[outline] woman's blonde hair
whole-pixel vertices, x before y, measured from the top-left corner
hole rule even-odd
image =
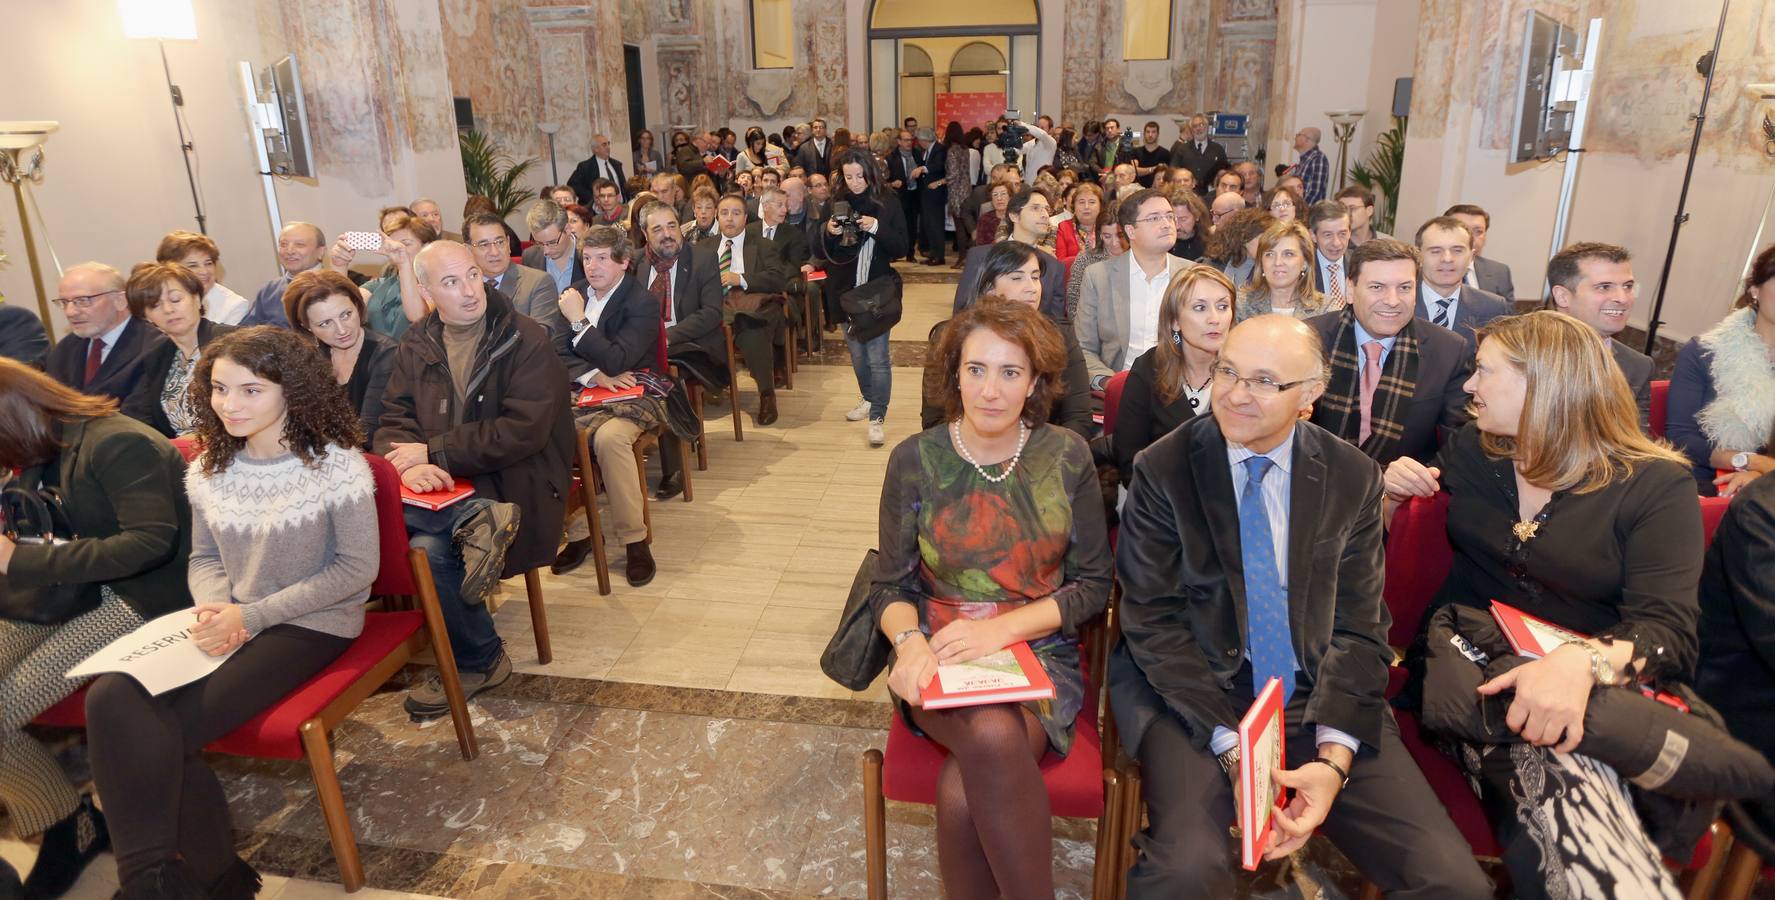
[[[1482,433],[1482,446],[1489,457],[1514,459],[1524,480],[1552,490],[1583,494],[1602,489],[1616,479],[1630,476],[1638,465],[1662,459],[1687,467],[1689,460],[1662,441],[1649,438],[1641,431],[1635,400],[1608,347],[1595,330],[1578,319],[1557,311],[1544,310],[1496,319],[1477,331],[1483,346],[1496,346],[1510,364],[1525,375],[1526,388],[1515,438]]]
[[[1207,282],[1225,291],[1230,306],[1236,306],[1237,291],[1226,275],[1210,266],[1200,265],[1187,268],[1175,275],[1165,291],[1160,307],[1155,354],[1155,379],[1160,397],[1169,405],[1182,395],[1185,379],[1185,349],[1170,339],[1170,333],[1193,289],[1198,284]]]
[[[1294,286],[1295,318],[1301,318],[1327,311],[1327,298],[1314,287],[1312,272],[1316,264],[1315,249],[1310,233],[1299,220],[1287,222],[1276,222],[1259,235],[1252,278],[1239,300],[1238,317],[1240,321],[1253,315],[1273,311],[1272,290],[1263,262],[1264,255],[1285,240],[1292,239],[1298,242],[1303,259],[1301,271]]]

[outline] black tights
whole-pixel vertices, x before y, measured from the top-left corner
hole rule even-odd
[[[342,654],[353,640],[287,624],[270,627],[240,648],[229,660],[202,681],[152,697],[134,679],[116,674],[98,678],[88,695],[86,705],[92,772],[104,806],[121,884],[160,863],[181,858],[201,884],[214,885],[236,860],[226,796],[220,783],[201,755],[204,746],[227,734],[291,692]]]
[[[1048,737],[1034,716],[1018,704],[996,704],[939,711],[913,710],[913,719],[920,729],[950,751],[939,776],[936,808],[940,871],[946,894],[951,900],[1053,898],[1051,811],[1038,764],[1048,748]]]

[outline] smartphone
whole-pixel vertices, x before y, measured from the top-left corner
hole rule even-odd
[[[343,232],[342,237],[347,248],[356,251],[378,251],[383,247],[384,237],[380,232],[352,231]]]

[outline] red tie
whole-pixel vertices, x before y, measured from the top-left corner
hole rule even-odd
[[[100,338],[95,337],[89,341],[89,351],[86,362],[83,383],[83,387],[90,384],[94,379],[101,367],[103,359],[104,341]]]
[[[649,287],[654,296],[660,301],[661,321],[667,321],[670,317],[672,308],[671,287],[671,268],[675,263],[675,259],[663,263],[657,260],[649,252],[648,259],[656,274]]]

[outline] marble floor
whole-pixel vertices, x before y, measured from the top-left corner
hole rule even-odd
[[[757,397],[748,380],[739,391],[745,440],[735,442],[726,405],[708,409],[709,469],[693,473],[694,501],[651,502],[658,577],[642,589],[626,585],[617,548],[612,594],[599,596],[590,563],[565,577],[543,577],[554,659],[539,665],[520,582],[509,583],[496,618],[518,673],[509,684],[471,704],[482,755],[465,763],[446,721],[414,725],[401,711],[398,688],[371,697],[335,734],[337,764],[369,880],[365,897],[540,898],[731,898],[862,897],[864,872],[859,755],[883,744],[891,710],[882,683],[854,693],[826,679],[817,666],[863,554],[876,544],[879,496],[890,446],[918,430],[918,361],[930,326],[949,316],[954,272],[908,269],[904,319],[892,333],[897,364],[884,448],[868,447],[863,425],[842,420],[859,396],[847,359],[807,356],[792,390],[779,391],[780,422],[762,429],[752,422]],[[338,876],[306,768],[302,763],[217,757],[244,856],[268,877],[264,898],[295,900],[339,894]],[[1241,897],[1339,897],[1353,894],[1355,879],[1336,852],[1316,841],[1306,851],[1241,881]],[[939,897],[931,808],[889,804],[890,887],[901,897]],[[1056,819],[1053,853],[1061,897],[1088,896],[1095,823]],[[72,897],[104,898],[116,889],[108,855],[91,867]],[[0,827],[0,857],[26,869],[35,850]],[[57,734],[69,771],[84,778],[84,752],[77,735]]]

